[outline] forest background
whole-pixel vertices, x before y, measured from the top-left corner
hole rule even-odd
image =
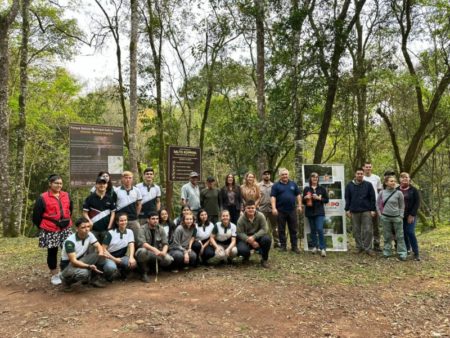
[[[30,211],[36,198],[47,187],[46,178],[50,173],[61,173],[65,182],[69,182],[69,122],[123,126],[125,167],[138,174],[147,166],[153,166],[164,192],[176,192],[163,195],[163,204],[179,207],[179,186],[168,181],[166,175],[168,144],[201,147],[203,162],[203,178],[209,175],[216,177],[220,187],[226,174],[233,171],[240,180],[248,170],[258,173],[268,167],[274,174],[279,167],[287,167],[296,181],[301,184],[301,165],[305,163],[344,163],[348,180],[352,179],[354,169],[369,159],[380,176],[387,169],[409,172],[422,195],[420,226],[424,231],[449,222],[450,210],[450,139],[450,3],[446,0],[273,0],[169,0],[2,0],[0,6],[0,178],[2,232],[4,236],[32,235],[35,229],[31,226]],[[80,81],[64,67],[65,62],[78,55],[83,45],[97,49],[113,48],[116,56],[108,61],[115,65],[115,74],[105,74],[105,81],[94,89]],[[77,213],[88,189],[69,189],[76,202]]]

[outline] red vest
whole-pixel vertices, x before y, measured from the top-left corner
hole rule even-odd
[[[70,219],[70,202],[69,193],[60,190],[59,196],[59,200],[53,195],[48,191],[40,195],[45,205],[45,210],[42,216],[42,220],[40,226],[42,229],[53,232],[57,232],[63,230],[63,229],[56,225],[52,220],[58,221],[61,219]],[[71,226],[72,222],[70,220],[70,224],[66,228]],[[64,213],[61,217],[61,210]]]

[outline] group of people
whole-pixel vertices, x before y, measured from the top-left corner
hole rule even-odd
[[[149,282],[151,273],[158,273],[159,269],[177,270],[200,264],[213,264],[230,263],[240,255],[245,264],[253,251],[261,255],[261,267],[268,268],[269,252],[272,246],[282,251],[287,251],[286,224],[288,229],[291,252],[300,253],[297,236],[298,214],[304,210],[311,230],[310,250],[326,257],[326,247],[324,232],[325,206],[329,199],[326,189],[319,184],[319,176],[316,172],[311,174],[307,185],[302,192],[296,183],[289,179],[289,171],[283,168],[279,172],[279,181],[271,182],[271,173],[268,169],[263,172],[261,181],[257,184],[255,174],[247,173],[241,186],[237,185],[233,174],[226,175],[224,188],[216,188],[213,176],[206,179],[206,188],[200,191],[198,174],[192,171],[189,181],[181,189],[182,214],[172,222],[167,209],[161,206],[161,188],[154,183],[154,172],[151,167],[144,170],[142,183],[133,186],[133,174],[128,171],[122,172],[121,187],[113,187],[109,173],[100,172],[90,194],[83,203],[83,216],[76,220],[73,234],[71,218],[73,207],[69,194],[62,190],[62,178],[58,175],[51,175],[48,180],[50,188],[37,199],[33,213],[33,223],[40,228],[39,246],[47,249],[47,264],[51,272],[51,283],[55,285],[63,284],[68,291],[78,281],[88,282],[100,287],[117,278],[125,279],[129,271],[138,269],[142,281]],[[385,239],[383,255],[392,256],[392,240],[394,236],[400,260],[406,258],[408,247],[412,247],[416,259],[420,259],[414,231],[419,200],[417,190],[410,185],[409,175],[401,173],[401,184],[397,188],[395,176],[386,176],[384,190],[376,175],[371,174],[371,164],[366,162],[364,169],[357,169],[354,179],[348,184],[345,193],[347,215],[351,217],[357,250],[372,255],[379,247],[379,232],[375,231],[379,214]],[[57,267],[58,247],[62,247],[60,271]]]
[[[394,172],[390,171],[385,172],[382,184],[380,177],[372,173],[372,166],[371,162],[366,162],[363,167],[356,170],[354,178],[345,188],[345,210],[351,221],[357,252],[362,253],[364,252],[371,256],[376,255],[375,251],[382,251],[385,258],[393,256],[392,248],[394,243],[399,259],[403,261],[407,259],[408,252],[412,251],[415,260],[420,262],[419,248],[415,232],[418,211],[420,204],[420,197],[417,189],[411,185],[411,180],[409,174],[405,172],[400,173],[400,185],[398,183]],[[383,230],[384,248],[380,248],[380,222]]]

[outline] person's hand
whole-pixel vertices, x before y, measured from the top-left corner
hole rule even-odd
[[[103,272],[99,270],[96,266],[97,265],[91,264],[93,265],[89,265],[89,268],[90,270],[99,274],[103,274]]]
[[[275,207],[272,211],[272,213],[275,217],[276,216],[278,215],[278,211]]]
[[[258,242],[254,241],[254,243],[253,241],[251,245],[254,249],[258,249],[260,246]]]
[[[199,254],[202,255],[204,251],[205,247],[206,246],[202,246]]]
[[[189,263],[189,253],[187,250],[184,255],[184,263],[187,264]]]
[[[413,224],[415,219],[415,216],[409,215],[407,219],[408,224]]]
[[[376,216],[376,212],[375,211],[371,211],[371,216],[374,217]]]
[[[255,240],[256,239],[252,236],[250,236],[248,237],[246,242],[251,245]]]
[[[229,257],[231,253],[231,249],[230,248],[226,248],[228,249],[225,249],[225,254],[228,258]]]
[[[352,215],[350,211],[347,211],[346,213],[347,217],[351,218],[352,216]]]
[[[223,256],[224,254],[224,249],[220,246],[219,245],[215,251],[216,255],[219,256]]]
[[[297,209],[299,213],[300,212],[301,213],[303,209],[302,206],[303,205],[299,205]]]
[[[136,260],[132,257],[129,258],[128,266],[131,268],[135,268],[137,264]]]

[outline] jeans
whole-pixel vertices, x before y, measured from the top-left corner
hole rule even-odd
[[[397,240],[397,252],[400,258],[406,258],[407,254],[407,251],[404,239],[403,230],[403,222],[402,217],[387,217],[382,215],[380,218],[383,228],[384,240],[384,244],[383,255],[387,257],[392,256],[392,251],[393,229]]]
[[[297,213],[296,209],[289,212],[278,211],[278,216],[277,218],[280,247],[286,248],[286,233],[285,228],[287,223],[289,231],[291,245],[291,249],[297,248],[297,235],[298,229]]]
[[[263,236],[256,239],[255,239],[258,243],[260,246],[260,251],[262,258],[262,260],[267,261],[268,259],[270,248],[272,243],[271,238],[267,235],[263,235]],[[244,241],[240,240],[239,240],[237,244],[238,255],[244,257],[244,259],[248,259],[250,256],[252,247]]]
[[[325,216],[321,215],[317,215],[319,216],[314,216],[308,217],[308,221],[311,229],[311,237],[312,247],[315,248],[319,247],[321,250],[325,250],[326,246],[324,236],[324,222]],[[317,241],[317,237],[318,237],[319,245],[318,245]]]
[[[113,261],[110,259],[105,259],[103,266],[104,278],[109,281],[112,281],[113,279],[114,274],[120,269],[121,273],[125,273],[128,269],[129,257],[127,256],[122,256],[124,257],[120,257],[121,261],[118,265]]]
[[[196,254],[193,249],[189,254],[189,260],[188,264],[184,263],[184,251],[177,249],[171,249],[169,252],[170,256],[174,257],[173,258],[173,264],[174,268],[178,269],[182,268],[186,266],[196,266],[197,264],[197,254]]]
[[[271,233],[273,242],[275,247],[279,246],[279,237],[277,225],[277,217],[272,214],[272,212],[261,212],[263,213],[265,217]]]
[[[353,230],[353,234],[355,241],[357,249],[366,251],[366,252],[372,249],[373,230],[372,225],[372,217],[370,211],[363,212],[351,212],[351,219]]]
[[[403,218],[403,227],[405,244],[408,251],[411,249],[417,257],[419,254],[419,249],[417,239],[415,233],[415,232],[417,217],[414,217],[414,220],[412,224],[408,224],[407,217]]]

